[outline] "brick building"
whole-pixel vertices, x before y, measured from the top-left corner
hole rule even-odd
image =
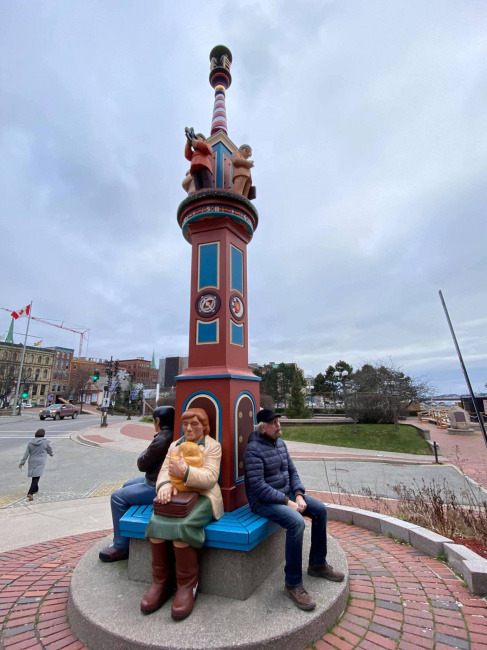
[[[153,367],[154,364],[149,360],[145,360],[143,357],[139,358],[123,360],[119,360],[119,368],[123,368],[127,370],[128,373],[132,375],[134,383],[142,383],[146,389],[155,389],[158,379],[158,369]]]
[[[106,383],[105,369],[107,361],[101,358],[85,357],[73,357],[70,366],[68,386],[73,387],[78,384],[81,378],[87,381],[85,385],[86,389],[83,399],[86,403],[100,404],[103,396],[103,387]],[[95,384],[92,380],[95,370],[99,371],[100,381]]]
[[[69,374],[70,368],[74,353],[74,349],[55,346],[53,347],[44,349],[53,350],[55,353],[52,376],[52,382],[50,388],[50,399],[51,403],[56,403],[61,397],[67,400],[68,396]]]

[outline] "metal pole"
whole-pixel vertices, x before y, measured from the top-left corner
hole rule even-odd
[[[19,371],[16,389],[14,400],[14,416],[16,413],[16,409],[21,380],[24,360],[25,357],[26,345],[28,334],[31,316],[32,306],[32,300],[30,306],[28,320],[24,342]],[[19,410],[18,415],[21,416],[21,408],[19,404]]]
[[[441,290],[439,292],[440,298],[447,320],[454,343],[460,363],[467,385],[473,404],[475,412],[479,422],[485,445],[487,446],[487,434],[483,420],[476,403],[474,393],[469,378],[457,341],[455,334]]]
[[[439,464],[438,455],[438,446],[436,442],[437,441],[433,441],[433,446],[435,457],[435,463],[438,464]]]

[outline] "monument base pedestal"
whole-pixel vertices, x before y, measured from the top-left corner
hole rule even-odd
[[[284,590],[284,554],[276,550],[282,562],[254,591],[245,601],[199,592],[192,615],[180,623],[173,621],[170,614],[172,598],[159,611],[147,616],[140,613],[140,602],[147,588],[145,583],[128,579],[128,561],[106,564],[99,561],[98,554],[107,541],[102,539],[89,550],[78,564],[73,574],[68,605],[68,618],[74,634],[91,650],[120,650],[127,648],[134,650],[225,650],[236,647],[240,650],[299,650],[322,636],[335,622],[345,609],[349,590],[349,574],[345,554],[333,538],[328,537],[328,561],[337,569],[345,572],[345,581],[336,584],[320,578],[309,577],[304,571],[304,585],[318,605],[313,611],[308,612],[297,609]],[[227,582],[238,583],[242,578],[242,567],[237,566],[227,574]],[[306,568],[310,542],[310,527],[307,523],[302,557]]]
[[[475,433],[474,429],[459,429],[450,427],[447,429],[447,433],[451,435],[475,435]]]
[[[253,549],[247,552],[217,548],[204,547],[200,552],[200,563],[199,592],[241,600],[247,599],[260,584],[276,569],[281,566],[285,551],[285,529],[279,529]],[[130,542],[130,554],[128,562],[128,579],[148,583],[152,582],[150,545],[147,540],[136,539],[132,538]]]

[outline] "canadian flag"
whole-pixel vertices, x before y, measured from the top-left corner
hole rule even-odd
[[[30,314],[31,305],[29,304],[24,308],[11,312],[11,316],[16,320],[22,317],[28,317]]]

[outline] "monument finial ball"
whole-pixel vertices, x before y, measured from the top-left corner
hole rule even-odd
[[[223,45],[216,45],[211,51],[209,57],[211,61],[214,57],[219,61],[224,54],[229,60],[232,64],[232,55],[230,49]]]
[[[215,90],[218,85],[223,86],[224,90],[229,88],[232,82],[230,71],[232,60],[232,55],[230,50],[224,45],[217,45],[210,51],[210,75],[209,80],[211,85]]]

